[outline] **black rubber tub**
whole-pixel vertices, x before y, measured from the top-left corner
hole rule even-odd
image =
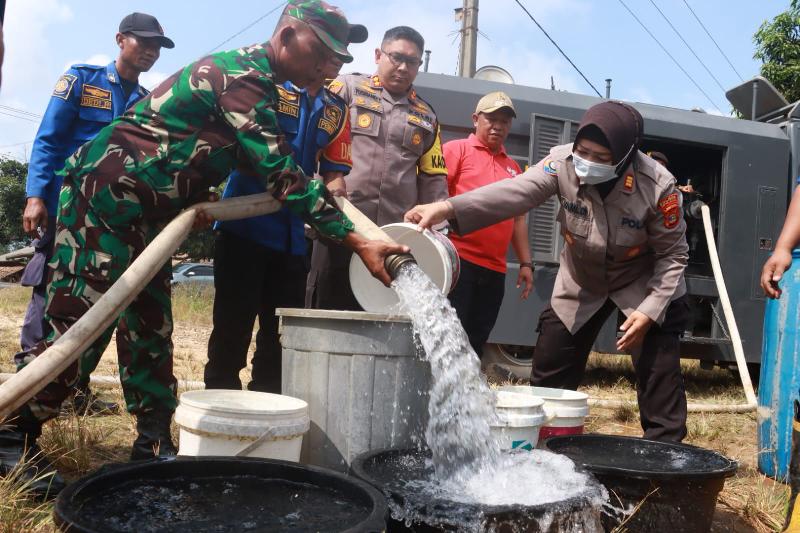
[[[386,449],[368,452],[355,458],[351,464],[351,472],[356,476],[380,489],[388,499],[392,515],[388,522],[390,533],[411,531],[421,533],[448,531],[474,531],[473,525],[480,524],[478,529],[492,532],[537,533],[559,533],[567,531],[602,532],[600,510],[591,504],[591,500],[602,492],[600,485],[590,476],[590,485],[585,495],[545,505],[533,506],[506,505],[496,506],[469,504],[431,497],[406,485],[411,481],[430,479],[433,475],[433,469],[425,463],[431,456],[430,450],[404,449]],[[413,519],[408,518],[408,512],[413,513]],[[398,516],[401,509],[404,516]],[[470,523],[470,527],[465,526],[466,521]]]
[[[138,533],[157,532],[320,532],[339,531],[368,533],[386,531],[387,505],[381,493],[362,481],[330,470],[283,461],[253,458],[207,457],[178,457],[106,467],[68,486],[58,497],[55,507],[55,521],[62,531],[94,533],[134,532]]]
[[[662,442],[630,437],[585,434],[550,438],[545,443],[546,448],[554,452],[564,454],[589,471],[608,489],[612,505],[621,505],[630,510],[641,503],[641,507],[624,523],[628,531],[645,532],[697,533],[710,531],[718,494],[722,489],[726,479],[737,471],[737,463],[716,452],[688,445]],[[622,512],[614,516],[604,516],[606,528],[615,527],[627,517]]]

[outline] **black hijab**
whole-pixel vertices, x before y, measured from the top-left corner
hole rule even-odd
[[[605,101],[588,109],[581,120],[575,142],[582,138],[597,142],[610,149],[612,156],[612,162],[617,168],[618,176],[632,161],[642,141],[643,131],[643,120],[641,115],[636,109],[629,105],[618,101]]]

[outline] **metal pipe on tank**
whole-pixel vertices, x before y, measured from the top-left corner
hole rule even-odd
[[[424,63],[424,72],[428,72],[431,52],[431,50],[425,50],[424,52],[425,56]]]
[[[755,121],[757,117],[756,115],[757,107],[758,85],[758,79],[752,81],[752,87],[753,88],[752,95],[752,101],[751,116],[751,120]]]
[[[605,98],[610,100],[611,96],[611,86],[612,78],[607,78],[609,79],[605,79],[606,85]]]

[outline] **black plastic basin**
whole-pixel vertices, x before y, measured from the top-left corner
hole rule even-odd
[[[433,469],[430,463],[431,454],[429,450],[406,449],[387,449],[368,452],[356,457],[350,465],[353,474],[381,490],[389,500],[393,515],[390,519],[388,531],[392,533],[410,531],[418,533],[473,530],[464,528],[465,521],[477,525],[479,530],[496,532],[555,533],[566,531],[578,531],[593,532],[601,530],[600,510],[592,506],[591,500],[602,492],[600,485],[592,478],[585,494],[561,501],[536,506],[468,504],[439,498],[432,498],[413,487],[413,482],[430,479],[433,475]],[[404,516],[399,516],[399,510],[403,510]]]
[[[723,488],[725,480],[736,472],[739,464],[716,452],[684,444],[669,443],[629,437],[586,434],[550,438],[545,443],[546,448],[554,452],[564,454],[589,471],[608,489],[612,505],[622,503],[623,507],[632,508],[641,503],[640,509],[624,524],[628,531],[645,532],[697,533],[710,531],[718,494]],[[608,519],[606,527],[613,527],[625,518],[621,513]]]
[[[209,457],[178,457],[106,467],[68,486],[58,497],[55,508],[55,521],[62,531],[91,533],[146,532],[318,532],[322,531],[371,532],[385,531],[387,508],[385,498],[372,487],[358,480],[330,470],[283,461],[251,458]]]

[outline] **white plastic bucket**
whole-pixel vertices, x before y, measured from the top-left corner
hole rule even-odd
[[[192,456],[244,456],[299,461],[303,435],[308,431],[310,424],[308,405],[305,401],[288,396],[253,391],[208,389],[183,392],[175,414],[175,421],[180,427],[179,455]]]
[[[581,392],[563,389],[523,386],[502,386],[497,390],[525,394],[542,399],[544,403],[544,411],[553,418],[541,428],[540,437],[542,441],[554,436],[582,434],[584,429],[585,417],[589,415],[588,395]]]
[[[496,391],[496,401],[495,410],[497,417],[496,421],[492,423],[492,431],[499,440],[501,449],[506,450],[520,449],[531,450],[537,446],[541,426],[546,423],[548,418],[543,408],[545,401],[530,395],[504,391]]]
[[[428,230],[418,231],[417,225],[408,223],[396,223],[383,226],[382,230],[397,243],[407,245],[419,266],[441,290],[444,294],[448,294],[456,284],[460,270],[460,262],[455,247],[447,237],[436,231]],[[356,299],[365,311],[377,313],[395,314],[399,312],[399,300],[394,290],[386,287],[371,275],[357,255],[353,255],[349,267],[349,276],[352,290]]]

